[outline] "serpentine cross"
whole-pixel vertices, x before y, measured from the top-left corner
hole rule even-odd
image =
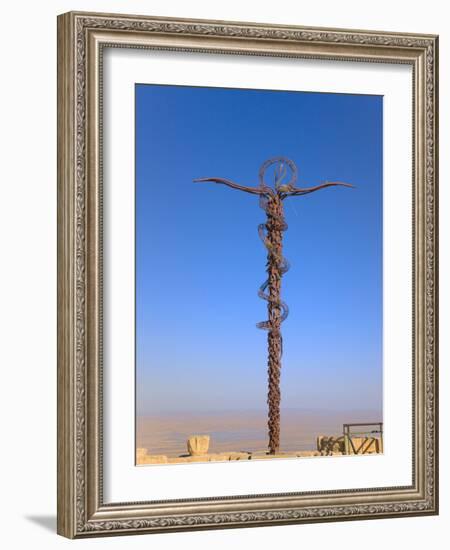
[[[244,186],[227,179],[218,177],[207,177],[194,179],[194,182],[212,182],[225,185],[231,188],[259,196],[260,206],[265,210],[267,218],[265,223],[258,225],[258,233],[267,250],[267,278],[258,291],[258,296],[267,302],[268,320],[257,323],[257,328],[268,330],[268,394],[267,401],[269,409],[268,415],[269,449],[269,454],[275,454],[279,452],[280,442],[280,380],[282,345],[281,323],[287,318],[289,310],[287,304],[281,300],[281,282],[283,274],[289,270],[289,263],[283,256],[282,244],[283,233],[288,227],[284,219],[283,201],[288,197],[305,195],[328,187],[337,186],[354,187],[350,184],[339,182],[326,182],[315,187],[301,188],[294,185],[297,179],[297,167],[293,161],[284,157],[275,157],[263,162],[259,172],[259,185],[255,187]],[[274,169],[274,187],[268,185],[265,180],[265,173],[272,165]],[[289,169],[291,176],[289,181],[284,183]]]

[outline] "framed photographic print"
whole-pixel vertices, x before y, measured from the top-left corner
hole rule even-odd
[[[72,12],[58,17],[58,533],[70,538],[109,535],[436,514],[438,510],[437,173],[437,36],[428,35]]]

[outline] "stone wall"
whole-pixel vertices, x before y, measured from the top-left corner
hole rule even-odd
[[[343,436],[327,436],[321,435],[317,437],[317,450],[286,452],[281,452],[271,455],[265,450],[253,452],[231,452],[209,453],[210,436],[205,435],[196,435],[189,437],[187,443],[187,454],[176,457],[169,457],[165,455],[152,455],[144,448],[138,448],[136,454],[136,465],[201,462],[233,461],[242,460],[253,460],[277,458],[288,458],[339,455],[345,455],[345,441]],[[349,445],[349,454],[370,454],[382,452],[382,441],[376,437],[352,437],[353,447]]]

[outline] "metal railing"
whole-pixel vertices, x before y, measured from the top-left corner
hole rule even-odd
[[[367,423],[361,423],[343,424],[344,448],[346,454],[365,454],[370,449],[371,445],[378,445],[377,441],[379,441],[379,446],[377,452],[383,453],[383,422],[369,422]],[[361,437],[365,439],[357,446],[355,446],[355,442],[353,441],[353,437]],[[365,427],[369,429],[363,430],[353,431],[354,427],[358,428]],[[368,428],[373,426],[377,428]]]

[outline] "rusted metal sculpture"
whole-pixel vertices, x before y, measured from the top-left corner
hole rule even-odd
[[[243,186],[227,179],[216,177],[195,178],[194,182],[212,182],[225,185],[234,189],[260,196],[260,207],[265,210],[267,217],[266,222],[258,226],[259,235],[267,250],[267,280],[259,287],[258,296],[267,301],[268,313],[268,320],[258,323],[257,327],[268,331],[268,395],[267,402],[269,407],[268,420],[269,442],[269,453],[274,454],[279,452],[280,440],[280,379],[282,348],[281,324],[288,315],[288,306],[281,299],[281,280],[283,275],[290,268],[287,260],[283,257],[282,244],[283,233],[288,227],[285,221],[283,207],[283,201],[288,197],[305,195],[329,187],[337,186],[354,187],[350,184],[339,182],[326,182],[318,186],[306,188],[295,187],[297,176],[297,168],[294,162],[284,157],[274,157],[263,163],[259,172],[259,185],[255,187]],[[272,165],[274,169],[274,187],[267,185],[265,178],[265,173]],[[289,169],[291,173],[290,181],[283,183]]]

